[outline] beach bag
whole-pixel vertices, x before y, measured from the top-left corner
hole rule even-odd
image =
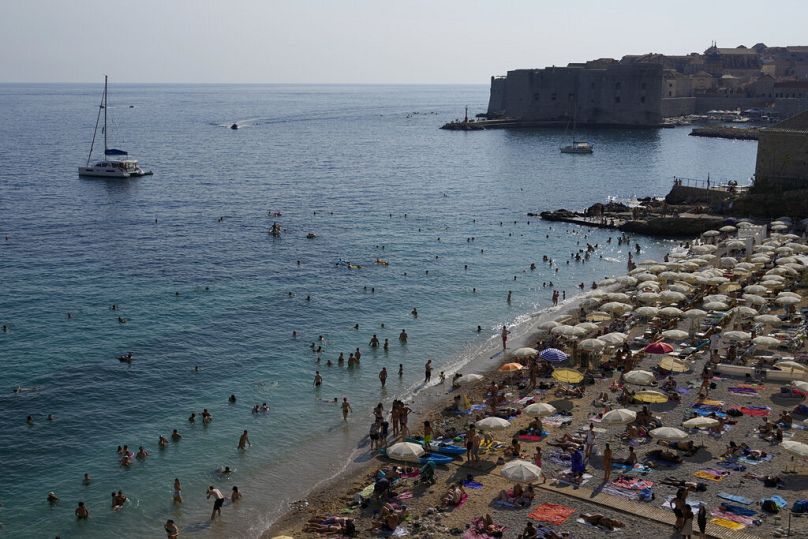
[[[774,500],[767,499],[762,502],[761,507],[762,510],[768,513],[775,514],[779,513],[780,509]]]
[[[808,500],[802,499],[804,500],[799,500],[794,502],[792,509],[792,513],[808,513]]]

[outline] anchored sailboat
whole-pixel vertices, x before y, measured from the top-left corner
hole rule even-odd
[[[573,140],[571,145],[564,146],[560,149],[562,153],[575,154],[593,154],[593,145],[586,141],[577,141],[575,139],[577,108],[577,102],[573,103],[574,108],[573,112],[572,133]]]
[[[118,149],[108,147],[108,128],[107,121],[108,99],[108,77],[105,76],[104,90],[99,110],[86,166],[78,168],[79,176],[86,176],[120,178],[138,177],[152,174],[152,171],[145,171],[138,166],[138,160],[128,159],[128,152]],[[102,111],[104,119],[102,131],[104,138],[104,159],[91,165],[92,156]]]

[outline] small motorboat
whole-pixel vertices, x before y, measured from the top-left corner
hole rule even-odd
[[[239,127],[237,123],[233,123],[230,127],[230,129],[235,130],[239,129]]]
[[[313,239],[317,238],[317,235],[314,233],[311,232],[306,235],[307,240],[308,239]]]

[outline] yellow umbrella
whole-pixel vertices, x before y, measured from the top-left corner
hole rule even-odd
[[[521,364],[517,363],[506,363],[499,368],[500,371],[505,372],[518,371],[523,369],[524,368]]]
[[[657,391],[648,390],[646,391],[641,391],[634,394],[634,399],[640,402],[646,403],[657,404],[665,403],[669,400],[666,395]]]
[[[555,369],[553,372],[552,377],[556,380],[560,382],[573,384],[578,383],[582,381],[584,377],[582,373],[574,369],[564,368],[559,369]]]
[[[683,373],[689,370],[687,363],[680,359],[669,355],[664,357],[659,361],[658,366],[662,369],[670,372]]]

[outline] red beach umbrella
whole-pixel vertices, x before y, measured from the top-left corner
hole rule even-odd
[[[655,342],[646,346],[644,349],[645,352],[651,354],[667,354],[673,352],[674,348],[670,344],[663,342]]]

